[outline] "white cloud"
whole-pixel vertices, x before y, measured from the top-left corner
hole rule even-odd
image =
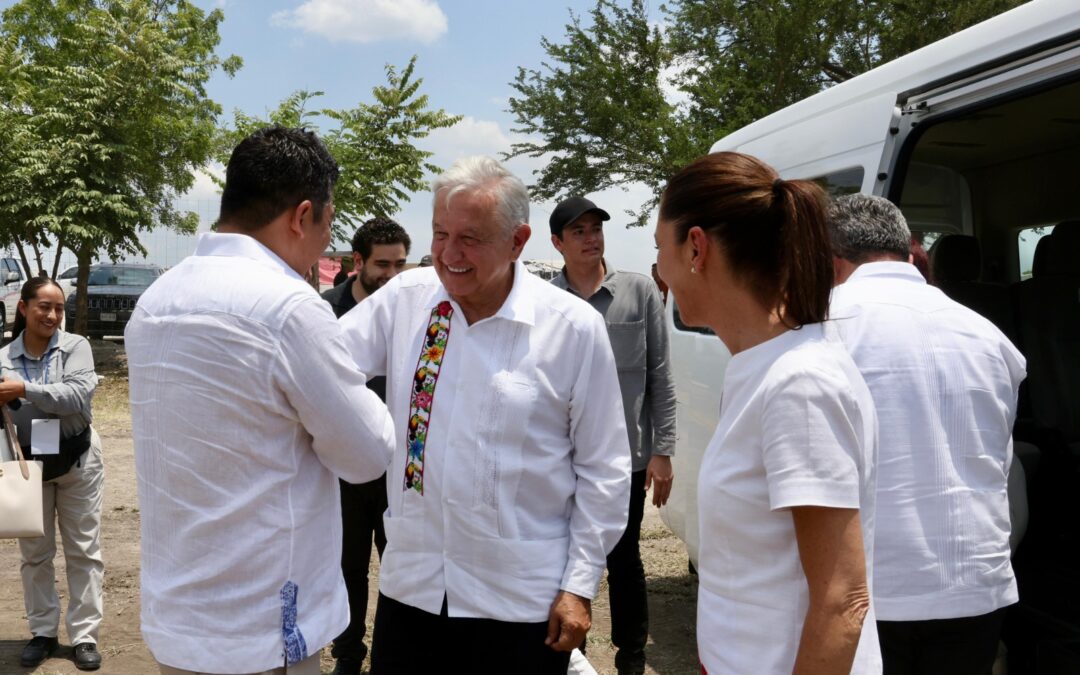
[[[678,80],[686,74],[691,68],[689,63],[678,62],[662,69],[659,74],[659,85],[666,101],[670,104],[677,107],[689,105],[690,100],[690,95],[678,87]]]
[[[435,0],[307,0],[296,9],[276,12],[270,18],[274,25],[296,28],[323,36],[333,41],[349,41],[363,43],[400,39],[415,40],[429,44],[447,32],[448,19]]]
[[[211,176],[215,176],[219,179],[224,180],[224,166],[215,163],[203,167],[196,172],[195,180],[191,188],[175,200],[174,204],[180,211],[190,211],[196,213],[200,220],[199,232],[208,231],[217,218],[220,207],[221,188],[213,181]]]
[[[433,130],[430,135],[419,143],[422,149],[435,153],[432,162],[444,168],[460,157],[474,155],[489,155],[497,158],[500,153],[509,151],[512,143],[510,138],[495,121],[481,120],[470,116],[466,116],[452,127]]]

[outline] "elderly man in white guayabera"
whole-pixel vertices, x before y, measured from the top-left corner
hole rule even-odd
[[[372,650],[372,673],[439,672],[456,662],[474,673],[566,674],[570,651],[580,644],[591,622],[590,603],[598,588],[607,557],[627,523],[631,461],[616,368],[602,316],[585,302],[529,273],[518,259],[529,236],[527,191],[521,181],[490,157],[462,159],[434,181],[432,267],[403,272],[342,318],[347,344],[363,372],[387,375],[387,399],[400,438],[388,474],[387,547],[383,558]]]

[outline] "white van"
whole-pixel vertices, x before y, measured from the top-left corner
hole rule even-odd
[[[1080,455],[1080,14],[1080,0],[1036,0],[787,107],[716,142],[711,151],[736,151],[762,158],[788,179],[815,179],[834,195],[858,192],[885,196],[899,204],[930,255],[935,282],[953,297],[995,321],[1025,353],[1030,365],[1016,437],[1038,442],[1040,452],[1022,457],[1032,493],[1030,533],[1052,539],[1056,555],[1033,553],[1022,543],[1015,560],[1022,599],[1006,629],[1012,672],[1080,672],[1080,484],[1074,466]],[[692,562],[697,554],[696,471],[717,422],[723,371],[730,356],[716,337],[681,324],[675,302],[668,302],[673,366],[678,396],[678,437],[673,495],[661,513],[669,527],[687,543]]]

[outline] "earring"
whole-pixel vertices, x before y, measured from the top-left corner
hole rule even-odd
[[[695,265],[691,265],[690,271],[692,274],[697,272],[696,266]]]

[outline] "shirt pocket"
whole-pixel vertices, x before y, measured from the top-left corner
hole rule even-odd
[[[484,401],[477,412],[478,432],[472,483],[467,490],[474,508],[483,507],[495,514],[500,510],[499,495],[507,481],[516,483],[520,476],[523,449],[538,393],[534,382],[519,374],[503,371],[494,375]]]
[[[645,319],[629,322],[615,322],[607,324],[608,333],[616,365],[618,371],[625,372],[644,371],[646,367],[646,342]]]

